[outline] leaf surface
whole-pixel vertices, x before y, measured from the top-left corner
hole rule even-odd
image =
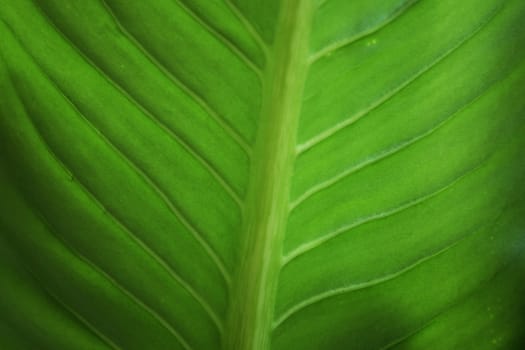
[[[0,278],[0,349],[220,349],[231,350],[307,349],[520,349],[525,331],[524,307],[525,191],[525,31],[522,26],[525,4],[520,0],[355,0],[241,0],[69,1],[6,0],[0,6]]]

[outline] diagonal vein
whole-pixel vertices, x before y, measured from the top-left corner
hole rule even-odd
[[[324,6],[330,1],[328,0],[318,0],[318,1],[316,9],[318,10]]]
[[[251,154],[251,146],[249,146],[246,140],[215,110],[195,91],[191,89],[188,85],[184,83],[178,78],[163,64],[145,48],[143,44],[125,27],[115,14],[109,4],[104,0],[102,2],[107,11],[113,19],[115,23],[125,37],[160,71],[176,86],[180,88],[188,96],[194,101],[216,122],[220,125],[223,129],[241,148],[249,157]]]
[[[255,64],[255,62],[248,58],[244,52],[227,38],[219,32],[209,24],[194,11],[190,8],[181,0],[173,0],[178,5],[192,18],[203,27],[219,41],[233,52],[238,58],[244,62],[246,66],[250,68],[257,76],[261,84],[263,79],[261,68]]]
[[[330,187],[336,184],[342,180],[357,172],[362,170],[371,165],[379,162],[411,146],[433,134],[450,122],[455,117],[467,109],[481,98],[496,85],[505,79],[501,79],[501,80],[491,83],[471,99],[461,106],[448,116],[427,130],[386,150],[377,153],[373,156],[339,173],[334,176],[311,187],[295,199],[290,205],[290,210],[292,211],[302,203],[313,195]]]
[[[265,55],[266,59],[269,54],[269,50],[268,46],[259,33],[254,27],[253,25],[239,9],[231,0],[223,0],[233,14],[237,17],[242,24],[258,45]]]
[[[78,181],[74,182],[78,187],[102,212],[107,214],[117,226],[124,233],[151,258],[164,269],[175,282],[188,292],[203,309],[213,322],[219,331],[222,332],[222,323],[208,303],[194,290],[192,286],[177,274],[165,260],[161,257],[141,239],[122,221],[106,207],[102,203],[92,191],[79,181],[79,180],[51,148],[29,115],[26,109],[26,114],[30,120],[38,136],[48,153],[61,169],[67,174],[69,178],[77,178]],[[22,99],[18,99],[22,102]]]
[[[187,350],[191,350],[191,348],[179,332],[174,329],[168,321],[167,321],[148,305],[147,305],[138,297],[127,288],[118,282],[117,280],[86,256],[70,245],[53,230],[49,222],[41,212],[37,213],[41,220],[41,221],[50,233],[66,248],[78,259],[84,263],[101,276],[117,289],[130,298],[132,301],[149,314],[172,334],[181,345]],[[55,297],[59,303],[60,303],[82,320],[82,316],[77,313],[69,307],[57,297]]]
[[[408,86],[443,61],[453,53],[459,49],[489,25],[502,8],[500,7],[494,12],[470,33],[460,39],[457,43],[437,57],[406,80],[396,87],[388,92],[364,109],[358,112],[346,119],[327,129],[313,137],[303,143],[298,145],[296,150],[298,155],[302,154],[321,142],[338,132],[353,124],[379,107],[391,99]]]
[[[140,103],[126,91],[117,83],[110,78],[107,74],[88,57],[66,36],[66,34],[57,27],[52,20],[42,9],[36,6],[48,21],[49,23],[61,36],[94,70],[129,101],[134,106],[144,115],[150,119],[161,130],[173,139],[187,151],[195,160],[201,164],[236,203],[242,211],[243,209],[243,201],[231,186],[208,161],[192,148],[192,147],[161,121],[142,104]]]
[[[205,251],[216,266],[227,284],[229,286],[231,278],[224,264],[218,255],[204,238],[202,234],[188,221],[182,213],[166,194],[155,182],[152,178],[137,165],[116,146],[96,127],[84,115],[66,94],[60,88],[50,75],[48,75],[23,45],[19,42],[20,45],[32,60],[42,74],[73,110],[86,125],[98,135],[105,144],[114,152],[131,168],[138,174],[163,201],[167,206],[176,219],[178,219]]]
[[[158,195],[168,207],[174,216],[178,219],[194,238],[202,247],[219,270],[227,285],[230,285],[230,276],[221,259],[208,242],[204,239],[202,234],[198,232],[194,225],[189,222],[177,207],[154,181],[143,171],[127,156],[117,147],[97,128],[85,117],[71,100],[52,82],[55,87],[76,113],[110,148],[112,150],[124,160],[126,164],[132,168]]]
[[[110,348],[116,350],[124,350],[116,344],[108,337],[82,316],[71,307],[61,300],[58,296],[53,293],[37,278],[35,274],[32,274],[35,280],[39,282],[43,291],[48,295],[61,307],[68,313],[69,313],[81,323],[86,329],[94,334],[104,343]]]
[[[60,305],[67,311],[70,313],[89,329],[92,332],[104,342],[111,348],[117,350],[124,350],[117,345],[101,332],[97,328],[84,318],[72,308],[67,305],[61,301],[58,297],[54,295],[48,290],[44,289],[48,295],[49,295]],[[179,343],[180,343],[184,346],[181,341],[177,339]],[[192,350],[187,348],[185,349]]]
[[[420,333],[433,324],[443,315],[465,302],[470,298],[474,296],[477,291],[481,288],[488,285],[511,265],[512,260],[502,265],[502,267],[495,272],[490,278],[480,283],[468,294],[464,297],[458,300],[453,302],[440,311],[418,327],[407,334],[392,341],[378,350],[387,350],[396,347],[419,333]],[[496,218],[495,223],[497,223],[501,215],[501,214]],[[506,210],[502,210],[501,213],[502,213]]]
[[[305,308],[329,298],[359,290],[368,288],[390,281],[412,270],[422,264],[444,253],[457,245],[473,233],[468,233],[457,240],[447,244],[446,246],[430,254],[420,258],[414,262],[397,271],[368,281],[352,284],[342,287],[329,290],[310,297],[298,303],[282,313],[280,317],[275,320],[273,326],[274,329],[278,327],[293,315]]]
[[[342,48],[350,45],[357,41],[378,31],[385,27],[390,23],[400,17],[405,13],[420,0],[410,0],[406,1],[392,12],[386,19],[350,37],[337,41],[322,48],[310,56],[309,63],[312,64],[325,56],[327,56]],[[318,7],[325,5],[326,1],[323,1]]]
[[[302,244],[297,247],[284,256],[282,260],[282,266],[286,265],[298,257],[316,248],[340,235],[365,224],[391,216],[404,211],[410,208],[418,205],[433,198],[451,188],[463,179],[483,166],[486,161],[485,159],[477,165],[463,173],[445,185],[432,192],[406,202],[400,205],[382,212],[358,219],[351,223],[343,226],[331,232],[325,234],[308,242]]]
[[[274,321],[273,329],[278,327],[293,315],[305,308],[329,298],[359,290],[369,288],[392,280],[443,254],[452,249],[473,235],[474,235],[484,228],[480,226],[478,229],[468,232],[456,240],[449,243],[440,249],[419,259],[399,270],[395,272],[369,281],[353,284],[323,292],[302,301],[293,306],[286,311],[282,313],[280,317]],[[387,345],[385,349],[389,348],[411,336],[425,327],[441,314],[457,304],[458,303],[454,303],[450,306],[441,312],[419,329],[405,337],[400,339],[396,342]],[[494,273],[491,280],[508,266],[510,261]],[[495,217],[491,226],[494,226],[498,221],[506,206],[499,214]],[[482,282],[480,286],[484,284]]]

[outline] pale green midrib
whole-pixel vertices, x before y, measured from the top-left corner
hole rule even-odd
[[[265,72],[264,87],[258,131],[251,170],[242,231],[240,257],[230,298],[229,312],[223,340],[223,350],[260,350],[269,348],[273,316],[275,295],[282,255],[282,246],[289,209],[290,184],[296,152],[296,134],[304,84],[306,76],[308,55],[308,39],[311,23],[312,6],[310,1],[298,0],[282,1],[275,44],[269,53],[268,66]]]

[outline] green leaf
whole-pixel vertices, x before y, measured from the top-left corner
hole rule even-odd
[[[266,0],[179,0],[123,1],[4,0],[0,6],[0,349],[136,349],[237,350],[304,349],[522,349],[525,331],[525,74],[525,3],[521,0]]]

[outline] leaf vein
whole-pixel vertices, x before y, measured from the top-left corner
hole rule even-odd
[[[58,156],[51,148],[33,121],[31,121],[34,128],[48,153],[55,161],[60,168],[71,178],[75,178],[78,180],[74,182],[79,188],[102,212],[107,214],[120,229],[138,246],[167,272],[169,276],[188,292],[196,301],[200,305],[216,326],[221,333],[222,331],[222,324],[219,318],[207,302],[195,291],[191,285],[178,275],[165,260],[161,257],[141,239],[121,220],[107,208],[103,205],[94,192],[80,182],[79,178],[75,177],[73,173],[69,168]],[[26,114],[31,119],[26,109]]]
[[[210,245],[197,230],[185,217],[180,210],[167,195],[155,182],[150,176],[139,167],[104,135],[79,109],[50,76],[44,70],[22,44],[19,42],[21,46],[39,69],[39,70],[48,81],[85,124],[97,134],[110,148],[114,152],[132,169],[133,169],[164,202],[174,217],[179,220],[201,246],[216,266],[228,286],[231,282],[231,278],[222,261]]]
[[[40,282],[38,278],[33,274],[35,280],[39,281],[39,283],[44,292],[52,298],[61,307],[68,313],[70,313],[75,318],[90,332],[94,334],[104,343],[110,348],[117,350],[124,350],[116,344],[112,340],[93,325],[71,307],[61,300],[56,294],[52,293],[49,289],[45,287],[43,282]]]
[[[251,154],[251,148],[243,137],[215,110],[196,92],[178,78],[163,64],[152,54],[147,50],[144,46],[122,23],[115,14],[112,9],[106,1],[106,0],[101,1],[117,26],[125,37],[160,71],[176,86],[180,88],[191,98],[214,120],[219,124],[222,128],[241,148],[249,157]]]
[[[448,189],[452,187],[463,179],[477,170],[487,161],[485,159],[478,164],[460,175],[445,185],[432,192],[426,194],[417,198],[408,201],[400,205],[382,212],[358,219],[351,223],[343,226],[329,233],[323,235],[308,242],[302,244],[285,255],[282,260],[282,266],[286,265],[298,257],[316,248],[338,236],[365,224],[394,215],[431,199],[444,192]]]
[[[258,31],[255,29],[253,25],[234,3],[230,0],[223,0],[233,14],[236,16],[243,25],[247,31],[252,37],[258,45],[263,52],[266,58],[267,58],[269,54],[269,50],[267,44],[262,38]]]
[[[390,281],[412,270],[422,264],[444,253],[457,245],[471,234],[470,233],[463,236],[457,240],[448,244],[442,248],[430,254],[423,257],[395,272],[364,282],[356,283],[323,292],[308,298],[298,303],[282,313],[280,317],[274,322],[274,329],[276,328],[293,315],[305,308],[329,298],[372,287]]]
[[[134,106],[143,114],[151,120],[155,125],[179,144],[197,161],[203,166],[236,203],[240,208],[242,212],[243,209],[243,201],[228,183],[211,164],[185,141],[156,117],[143,105],[122,88],[119,84],[114,81],[98,66],[77,47],[54,23],[50,17],[40,8],[39,8],[43,15],[47,18],[49,23],[76,52],[103,78],[113,87],[119,92]],[[23,44],[19,41],[21,45]]]
[[[414,5],[421,0],[408,0],[398,7],[384,20],[348,38],[343,39],[330,44],[314,53],[310,56],[309,63],[312,64],[324,57],[332,54],[338,50],[350,45],[365,37],[377,32],[406,13]],[[319,5],[321,6],[325,5],[325,1]]]
[[[385,94],[366,108],[356,113],[348,118],[325,130],[301,144],[296,147],[297,156],[307,151],[316,145],[338,132],[351,125],[381,106],[407,87],[412,83],[429,71],[438,65],[453,53],[459,49],[473,38],[491,23],[494,18],[500,13],[501,7],[489,15],[487,19],[486,19],[469,34],[462,38],[454,45],[407,79],[399,85]]]
[[[482,287],[487,285],[491,282],[506,269],[511,265],[510,261],[504,264],[503,264],[501,268],[496,271],[488,280],[483,281],[476,286],[469,294],[445,307],[445,308],[434,315],[419,327],[405,335],[396,339],[382,347],[380,350],[385,350],[393,348],[406,341],[412,337],[423,331],[437,321],[440,317],[456,307],[466,302],[470,298]],[[502,211],[495,220],[495,223],[497,223],[501,216],[501,214],[506,210],[502,210]]]
[[[451,121],[459,114],[470,107],[497,84],[505,79],[502,79],[490,84],[444,119],[437,123],[427,130],[405,141],[401,142],[386,150],[376,153],[376,155],[365,160],[335,175],[330,178],[311,187],[299,196],[290,205],[290,210],[292,211],[313,195],[334,185],[351,175],[383,160],[403,150],[432,135]]]
[[[242,50],[209,24],[194,11],[186,5],[183,1],[179,0],[173,0],[178,5],[192,18],[198,23],[202,26],[220,42],[227,47],[240,59],[244,62],[246,66],[252,70],[257,76],[261,84],[263,80],[262,69],[252,60],[246,56],[246,55]]]
[[[217,254],[203,236],[189,221],[182,213],[180,210],[162,189],[155,182],[147,173],[142,170],[127,156],[116,146],[97,128],[83,115],[75,104],[53,83],[58,91],[69,104],[81,119],[83,119],[88,126],[129,166],[138,174],[163,201],[167,206],[172,214],[177,218],[190,233],[192,236],[201,246],[220,272],[226,283],[228,286],[230,283],[230,276],[222,261]]]
[[[117,289],[130,298],[137,305],[148,313],[168,331],[186,350],[191,350],[191,348],[187,342],[178,331],[176,331],[170,323],[161,316],[152,308],[146,304],[138,297],[127,288],[117,281],[117,280],[86,256],[70,245],[53,230],[49,222],[41,212],[39,212],[40,219],[47,229],[55,238],[61,242],[63,246],[69,250],[76,258],[83,262],[113,285]],[[84,318],[69,307],[57,297],[55,296],[56,300],[70,311],[76,316],[83,320]],[[85,319],[84,321],[89,324]],[[105,340],[108,337],[104,337]]]

